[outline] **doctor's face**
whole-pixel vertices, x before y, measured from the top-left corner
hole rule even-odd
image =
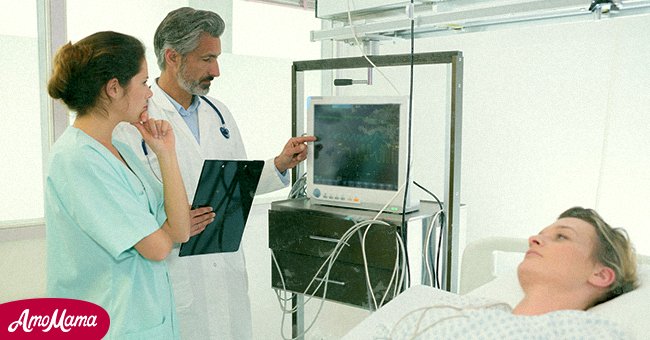
[[[125,107],[122,111],[127,115],[122,120],[129,122],[139,122],[141,114],[147,111],[148,105],[148,100],[153,94],[147,82],[148,78],[147,64],[145,60],[143,60],[139,71],[136,75],[132,77],[125,89],[124,103]]]
[[[199,40],[199,44],[195,50],[187,54],[183,58],[178,71],[177,78],[179,86],[189,93],[197,95],[205,95],[209,92],[209,88],[212,80],[220,75],[219,67],[217,59],[221,52],[221,43],[220,38],[213,37],[206,33],[202,33]]]
[[[543,229],[540,233],[529,238],[529,249],[518,268],[519,279],[523,289],[528,284],[545,283],[552,289],[567,288],[584,284],[599,266],[593,255],[597,239],[596,233],[592,225],[578,218],[568,217],[558,219],[555,223]]]

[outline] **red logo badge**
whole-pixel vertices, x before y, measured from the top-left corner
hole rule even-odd
[[[108,331],[110,324],[110,318],[106,310],[96,304],[80,300],[60,298],[38,298],[15,301],[0,304],[0,339],[102,339]]]

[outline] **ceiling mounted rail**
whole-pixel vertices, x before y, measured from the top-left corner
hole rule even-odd
[[[448,0],[441,2],[421,2],[414,6],[414,35],[418,37],[483,31],[491,29],[542,23],[597,20],[604,18],[613,18],[650,13],[650,0],[622,1],[612,2],[610,6],[603,0],[586,1],[582,0],[545,0],[523,1]],[[361,41],[372,41],[410,37],[411,20],[407,16],[405,7],[398,9],[394,7],[386,8],[367,9],[363,11],[351,11],[352,28],[349,21],[347,11],[344,16],[340,14],[330,16],[333,28],[310,32],[312,41],[332,40],[353,42],[355,37]],[[335,0],[344,2],[348,0]]]

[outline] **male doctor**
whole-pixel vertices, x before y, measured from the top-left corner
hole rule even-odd
[[[150,117],[168,120],[174,128],[178,158],[188,198],[192,203],[204,159],[245,159],[246,155],[241,136],[233,117],[225,105],[212,97],[206,97],[212,80],[220,75],[217,59],[221,53],[221,36],[225,27],[224,21],[217,13],[184,7],[169,13],[156,30],[154,38],[154,48],[162,75],[150,86],[154,94],[149,101],[148,110]],[[177,247],[168,260],[174,292],[182,339],[252,339],[252,328],[250,302],[247,291],[248,282],[243,251],[179,258]],[[257,191],[258,194],[280,189],[290,184],[288,171],[306,158],[307,149],[306,143],[316,140],[311,136],[291,138],[284,147],[280,155],[266,162]],[[158,163],[155,155],[143,142],[137,131],[130,125],[122,124],[114,131],[114,138],[128,143],[136,150],[147,167],[160,178]],[[210,207],[191,210],[192,225],[191,236],[200,233],[215,217]]]

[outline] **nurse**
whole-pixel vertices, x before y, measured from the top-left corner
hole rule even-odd
[[[60,99],[76,114],[74,124],[67,128],[52,147],[45,189],[45,204],[47,255],[47,294],[51,297],[73,298],[92,302],[102,306],[109,314],[111,321],[107,339],[179,339],[179,330],[172,289],[165,260],[175,243],[189,239],[190,216],[188,203],[176,157],[175,138],[171,125],[163,120],[148,119],[147,104],[152,93],[147,84],[148,76],[144,45],[134,37],[114,32],[97,32],[73,44],[69,43],[60,48],[54,59],[54,70],[47,87],[51,98]],[[157,156],[160,165],[162,185],[143,166],[130,147],[112,139],[112,132],[121,121],[133,125]]]

